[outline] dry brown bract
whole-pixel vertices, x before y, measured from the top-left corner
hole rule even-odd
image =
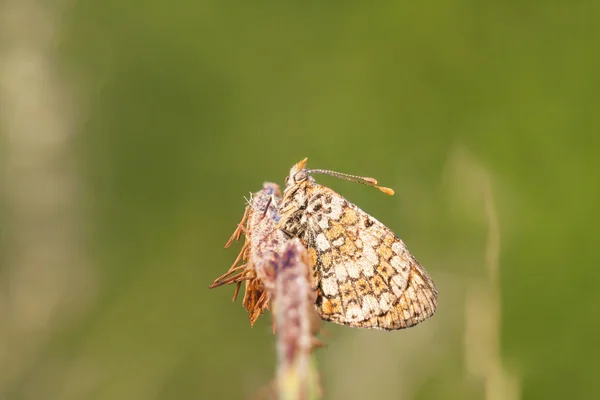
[[[242,220],[225,246],[227,248],[235,241],[239,240],[242,234],[245,233],[245,242],[238,256],[228,272],[216,279],[209,288],[213,288],[227,284],[236,284],[233,300],[235,301],[242,282],[246,282],[243,304],[248,313],[252,326],[265,309],[269,307],[270,299],[275,283],[275,271],[283,246],[287,239],[286,235],[276,227],[279,220],[278,207],[281,197],[279,186],[268,182],[263,185],[263,189],[253,194],[245,211]]]

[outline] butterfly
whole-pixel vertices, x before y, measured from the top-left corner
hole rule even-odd
[[[405,244],[389,228],[330,188],[316,183],[312,175],[319,173],[329,175],[375,187],[388,194],[393,194],[392,189],[377,186],[377,180],[326,170],[308,170],[305,158],[291,168],[278,210],[279,216],[278,228],[288,236],[299,238],[308,251],[312,274],[311,284],[316,294],[315,307],[320,319],[354,327],[394,330],[411,327],[432,316],[437,309],[437,290],[431,277],[408,250]]]

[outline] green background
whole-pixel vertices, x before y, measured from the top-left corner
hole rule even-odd
[[[600,309],[598,236],[600,149],[599,125],[600,87],[597,8],[592,1],[502,2],[448,1],[431,2],[121,1],[76,1],[58,6],[60,34],[54,38],[59,74],[77,103],[76,134],[69,143],[83,194],[76,202],[83,233],[82,251],[91,273],[93,291],[81,290],[86,304],[70,317],[52,318],[30,363],[1,384],[1,399],[237,399],[257,397],[275,374],[275,357],[270,312],[251,328],[239,300],[231,304],[232,287],[208,290],[208,285],[231,265],[240,247],[222,249],[244,211],[244,198],[268,180],[282,184],[292,164],[307,156],[309,166],[374,177],[397,191],[395,196],[328,177],[316,178],[392,228],[438,283],[439,307],[434,318],[410,330],[391,332],[365,331],[325,324],[327,347],[316,352],[326,399],[588,399],[600,394]],[[489,265],[498,262],[498,280],[489,277]],[[488,250],[499,232],[499,256]],[[11,359],[4,357],[2,368],[11,368]]]

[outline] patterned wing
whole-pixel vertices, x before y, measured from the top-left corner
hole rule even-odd
[[[329,188],[314,183],[308,190],[307,208],[304,213],[306,228],[301,238],[309,250],[314,266],[314,284],[317,294],[316,307],[320,318],[349,326],[392,330],[406,328],[417,324],[434,314],[437,306],[437,291],[431,278],[407,249],[404,243],[387,227]]]

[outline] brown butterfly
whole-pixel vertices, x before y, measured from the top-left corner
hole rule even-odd
[[[321,173],[376,187],[388,194],[394,194],[391,189],[377,186],[377,180],[324,170],[309,170],[305,168],[307,158],[292,167],[286,182],[286,186],[279,210],[281,218],[277,227],[291,237],[298,237],[308,250],[312,267],[312,284],[316,293],[316,310],[321,319],[355,327],[395,330],[413,326],[433,315],[437,307],[437,290],[430,276],[410,253],[403,242],[390,229],[331,189],[316,183],[311,174]]]

